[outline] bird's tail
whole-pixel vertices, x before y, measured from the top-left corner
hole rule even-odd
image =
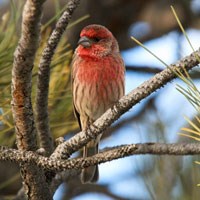
[[[98,178],[99,178],[99,174],[98,165],[94,165],[96,166],[91,166],[83,169],[81,173],[81,182],[84,183],[93,183],[97,182]],[[98,153],[98,143],[91,141],[93,142],[88,143],[83,149],[83,155],[84,159],[86,157],[92,156]]]

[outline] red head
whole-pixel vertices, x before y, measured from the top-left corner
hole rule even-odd
[[[81,32],[80,35],[80,39],[78,43],[79,45],[76,51],[79,56],[86,57],[90,57],[98,59],[113,53],[118,53],[119,51],[118,45],[116,40],[110,31],[106,28],[104,26],[98,25],[93,24],[93,25],[86,26]]]

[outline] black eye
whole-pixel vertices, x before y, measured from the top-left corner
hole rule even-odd
[[[102,38],[94,37],[92,38],[94,42],[99,42],[101,39]]]

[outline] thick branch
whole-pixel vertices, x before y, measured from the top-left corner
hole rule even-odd
[[[184,58],[179,61],[175,64],[170,65],[168,68],[157,74],[153,77],[145,82],[125,96],[120,99],[113,107],[108,110],[97,120],[84,131],[80,132],[70,139],[63,143],[58,146],[54,152],[51,157],[61,159],[59,158],[65,159],[69,157],[72,153],[78,150],[86,144],[92,139],[95,138],[123,114],[135,105],[158,89],[162,87],[169,82],[173,80],[176,76],[174,72],[175,71],[179,70],[183,72],[183,68],[188,71],[194,67],[199,64],[200,51],[194,51],[191,55]]]
[[[14,60],[12,72],[12,110],[13,116],[15,123],[16,137],[17,141],[17,145],[20,150],[30,150],[34,151],[37,147],[36,142],[36,132],[34,122],[33,112],[31,100],[31,93],[32,85],[31,80],[33,64],[36,50],[38,46],[39,41],[40,25],[40,20],[42,12],[42,5],[45,0],[27,0],[23,9],[22,28],[21,37],[18,44],[14,54]],[[21,168],[21,172],[24,182],[24,190],[28,197],[28,199],[50,199],[49,191],[47,185],[45,181],[45,177],[42,171],[38,169],[35,165],[29,166],[31,165],[24,164]]]
[[[30,151],[25,151],[10,149],[4,147],[0,147],[0,160],[4,160],[13,161],[17,163],[33,163],[42,168],[46,170],[55,171],[73,170],[78,169],[82,169],[89,166],[98,164],[117,159],[133,155],[143,154],[164,155],[200,155],[200,143],[175,143],[171,144],[159,143],[145,143],[143,144],[137,144],[123,145],[111,148],[108,149],[93,156],[85,158],[77,158],[65,160],[61,160],[49,158],[42,156]]]
[[[59,20],[58,21],[55,28],[52,33],[44,50],[42,54],[42,55],[39,66],[38,79],[37,86],[36,107],[36,111],[37,129],[40,139],[41,147],[45,149],[47,153],[52,153],[53,149],[53,146],[52,137],[50,133],[49,123],[48,112],[48,100],[50,72],[50,64],[56,48],[61,38],[61,37],[65,30],[74,11],[78,5],[80,1],[81,0],[72,0],[68,2],[67,9],[66,9]]]
[[[40,21],[42,10],[40,0],[36,4],[33,0],[28,0],[24,6],[23,15],[23,19],[21,37],[18,45],[15,51],[14,56],[14,60],[12,72],[12,107],[13,115],[15,122],[17,140],[17,144],[19,149],[36,150],[36,136],[34,124],[33,112],[31,100],[31,94],[32,84],[31,80],[33,64],[36,50],[38,46],[39,40],[40,25]]]

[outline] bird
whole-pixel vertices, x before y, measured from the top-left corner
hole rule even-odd
[[[120,53],[118,43],[114,36],[106,27],[96,24],[92,24],[86,26],[81,30],[77,48],[75,49],[72,61],[71,77],[72,83],[72,93],[74,112],[79,124],[81,130],[85,130],[97,119],[117,102],[124,95],[125,89],[125,69],[124,62]],[[99,172],[98,165],[83,168],[81,172],[81,183],[94,183],[98,181],[99,177]],[[102,135],[101,133],[96,139],[93,139],[83,147],[83,158],[93,156],[99,152],[99,142]]]

